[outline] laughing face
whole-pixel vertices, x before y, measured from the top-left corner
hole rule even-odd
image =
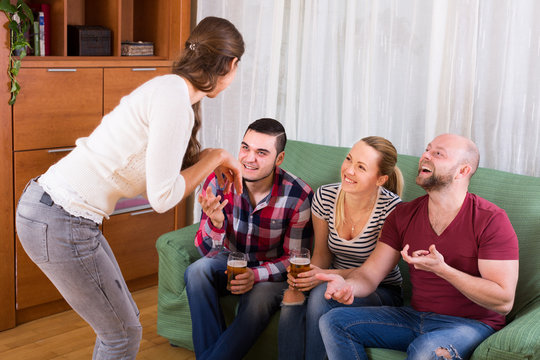
[[[458,165],[454,158],[453,144],[448,141],[452,140],[444,136],[439,136],[432,141],[427,147],[419,161],[418,174],[416,178],[416,183],[427,191],[440,190],[450,185],[453,181]]]
[[[254,182],[263,180],[273,175],[275,167],[282,163],[284,156],[284,151],[277,155],[276,144],[276,137],[251,130],[248,130],[243,139],[239,153],[238,159],[243,166],[243,179],[248,182]]]
[[[379,175],[379,168],[380,154],[373,148],[362,141],[358,141],[352,148],[342,164],[341,169],[342,191],[350,193],[361,193],[374,191],[386,181],[387,177]]]

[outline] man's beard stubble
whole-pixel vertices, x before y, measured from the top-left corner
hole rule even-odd
[[[452,175],[453,171],[447,174],[441,175],[436,174],[434,170],[430,177],[423,180],[417,176],[416,181],[417,185],[421,186],[424,190],[429,191],[435,191],[440,190],[448,186],[452,183],[453,179]],[[420,173],[421,169],[419,172]]]
[[[247,179],[244,177],[243,176],[243,181],[248,182],[257,182],[265,179],[274,174],[276,167],[275,165],[274,165],[270,172],[264,176],[261,177],[256,179]]]

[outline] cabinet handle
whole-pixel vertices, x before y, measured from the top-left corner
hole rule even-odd
[[[132,71],[155,71],[158,69],[154,68],[132,68]]]
[[[69,152],[76,148],[74,147],[70,147],[72,148],[68,148],[52,149],[48,150],[48,153],[54,153],[65,152]]]
[[[49,72],[75,72],[78,70],[76,69],[66,69],[54,68],[50,68],[46,70]]]
[[[129,215],[133,216],[140,215],[153,212],[155,211],[152,209],[146,209],[148,210],[144,210],[136,212],[133,212]]]

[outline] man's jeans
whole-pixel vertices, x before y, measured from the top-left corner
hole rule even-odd
[[[447,350],[452,359],[468,359],[479,344],[494,332],[492,328],[482,322],[470,319],[425,312],[419,312],[409,307],[365,307],[363,308],[339,308],[332,310],[321,317],[319,325],[329,359],[368,359],[364,348],[369,347],[393,349],[407,352],[407,359],[421,360],[436,359],[448,359],[440,355],[436,355],[436,351]]]
[[[278,310],[283,292],[287,285],[286,281],[280,282],[264,282],[256,283],[250,291],[239,296],[238,312],[233,322],[227,328],[219,301],[219,295],[231,294],[226,289],[227,276],[225,274],[228,252],[221,252],[213,257],[204,257],[191,264],[187,269],[184,276],[192,321],[192,334],[195,352],[197,360],[206,359],[225,359],[238,360],[244,357],[266,327],[272,315]]]
[[[29,256],[51,281],[69,304],[93,329],[97,336],[92,359],[135,359],[142,335],[142,328],[138,318],[139,312],[129,292],[115,258],[106,240],[99,229],[97,224],[84,218],[72,216],[61,207],[53,203],[51,199],[35,181],[31,181],[20,199],[16,214],[16,228],[21,244]]]
[[[342,304],[332,299],[328,300],[323,297],[326,290],[326,283],[322,283],[310,291],[303,304],[288,304],[282,303],[279,324],[279,359],[286,360],[303,360],[304,358],[309,360],[326,359],[326,354],[324,345],[319,328],[319,320],[321,316],[334,308],[343,307],[380,306],[386,305],[391,306],[401,306],[403,302],[401,294],[401,287],[380,285],[374,293],[364,298],[355,298],[353,304],[349,305]],[[305,356],[304,353],[304,344],[305,346]]]

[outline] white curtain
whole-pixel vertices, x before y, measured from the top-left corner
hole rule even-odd
[[[481,155],[481,166],[540,177],[540,20],[540,1],[534,0],[211,0],[197,0],[197,20],[212,15],[226,18],[235,24],[244,36],[246,51],[233,84],[215,99],[203,99],[203,123],[200,139],[204,147],[224,147],[236,155],[247,124],[261,117],[274,117],[284,124],[289,138],[330,145],[350,146],[363,136],[378,135],[392,140],[399,153],[420,156],[428,141],[445,131],[471,137],[478,144]]]

